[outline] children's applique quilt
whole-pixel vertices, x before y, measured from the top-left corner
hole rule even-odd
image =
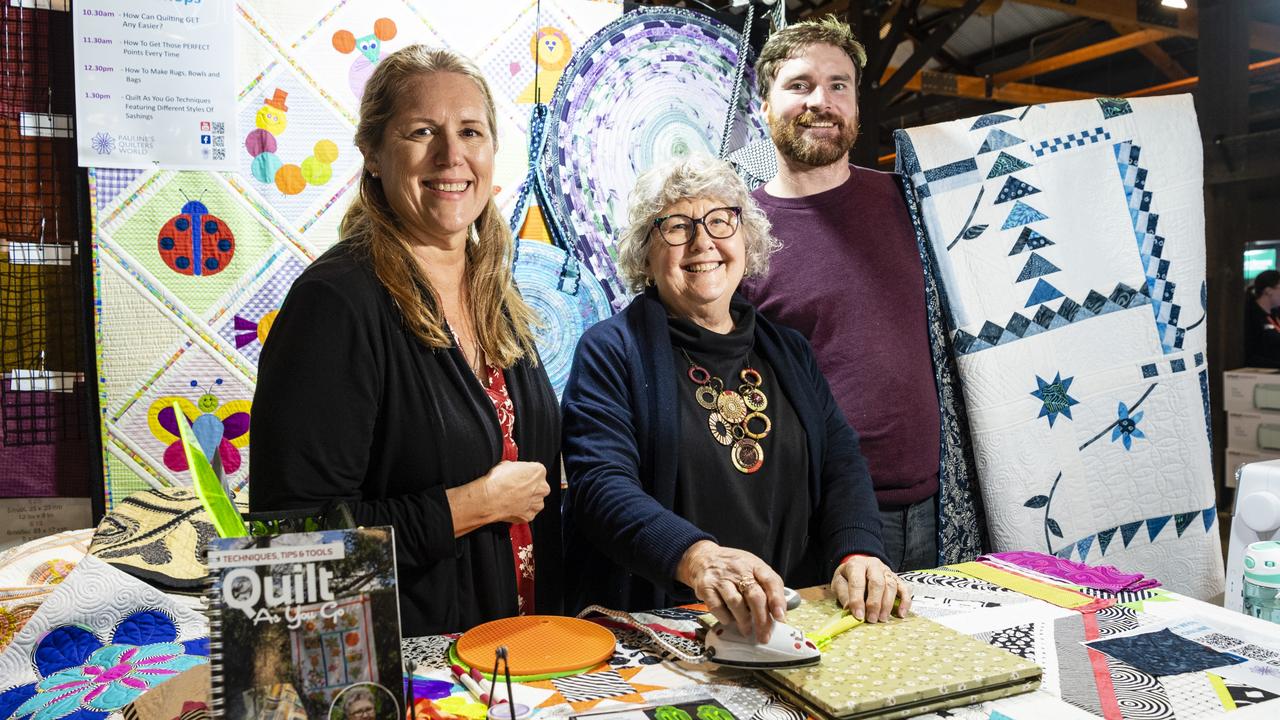
[[[994,550],[1034,550],[1088,563],[1103,563],[1158,578],[1173,590],[1204,599],[1222,591],[1223,572],[1210,457],[1208,374],[1205,353],[1205,266],[1201,144],[1190,95],[1143,99],[1102,99],[1019,108],[897,133],[898,168],[912,183],[945,294]]]
[[[172,406],[176,399],[208,457],[219,461],[240,502],[248,500],[250,425],[258,356],[290,286],[309,263],[338,241],[338,224],[350,201],[364,160],[352,143],[364,86],[383,56],[414,43],[450,48],[470,58],[482,69],[495,96],[500,141],[495,162],[495,193],[504,216],[510,215],[530,166],[529,122],[536,98],[547,104],[573,53],[623,12],[620,0],[472,0],[463,4],[409,0],[326,0],[298,3],[237,0],[235,48],[226,55],[239,92],[236,127],[218,128],[240,160],[236,173],[215,173],[89,168],[94,243],[96,348],[108,510],[132,493],[154,487],[191,484]],[[565,313],[538,342],[552,372],[562,376],[582,328],[612,311],[598,283],[584,278],[581,292],[560,297],[562,263],[545,260],[563,250],[535,240],[522,253],[519,282],[542,314]],[[633,138],[617,134],[620,152]]]
[[[644,9],[623,15],[620,0],[478,0],[466,3],[427,3],[420,0],[327,0],[313,4],[240,0],[236,4],[237,127],[221,129],[239,157],[238,172],[224,174],[91,168],[97,343],[107,505],[149,487],[190,484],[171,406],[176,399],[207,455],[220,461],[239,502],[247,502],[249,429],[258,358],[289,287],[309,263],[338,241],[338,225],[356,189],[363,159],[352,143],[363,89],[382,57],[414,42],[450,48],[477,62],[495,95],[500,140],[495,159],[495,196],[504,216],[520,215],[515,281],[543,322],[537,332],[538,350],[559,393],[581,332],[626,302],[610,252],[635,177],[655,162],[699,150],[714,153],[727,131],[731,148],[766,137],[748,63],[741,93],[733,93],[740,34],[704,15],[677,9]],[[550,196],[525,212],[533,155]],[[530,150],[537,101],[550,108],[548,141]],[[567,229],[553,239],[548,227]],[[731,104],[736,118],[725,130]]]

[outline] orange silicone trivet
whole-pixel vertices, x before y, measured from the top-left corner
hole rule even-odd
[[[507,646],[511,676],[530,676],[590,669],[611,657],[615,651],[615,637],[609,630],[589,621],[567,617],[534,615],[507,618],[482,624],[464,633],[457,641],[456,650],[459,659],[469,666],[489,673],[494,665],[496,647]]]

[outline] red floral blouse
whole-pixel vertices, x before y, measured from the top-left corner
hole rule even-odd
[[[510,525],[509,532],[516,576],[519,614],[525,615],[534,611],[535,566],[533,540],[528,522]],[[488,364],[485,389],[496,411],[503,438],[502,460],[507,461],[518,461],[518,448],[513,437],[514,419],[514,407],[506,386],[505,378],[500,368]]]

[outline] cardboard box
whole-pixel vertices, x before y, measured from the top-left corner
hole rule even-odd
[[[1280,370],[1261,368],[1243,368],[1224,372],[1224,408],[1229,413],[1255,413],[1261,411],[1280,412]]]
[[[1228,448],[1226,452],[1225,465],[1225,481],[1226,487],[1233,488],[1237,487],[1237,472],[1240,466],[1249,463],[1280,459],[1280,452],[1254,452],[1244,451]]]
[[[1227,447],[1238,451],[1264,454],[1273,453],[1280,453],[1280,412],[1264,412],[1242,413],[1231,412],[1227,414],[1226,432]]]

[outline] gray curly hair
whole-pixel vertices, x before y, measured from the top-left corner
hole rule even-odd
[[[342,704],[344,716],[354,704],[359,701],[365,701],[376,708],[377,702],[373,693],[366,685],[357,685],[352,687],[343,694],[343,702]]]
[[[770,255],[781,247],[781,242],[772,236],[770,223],[730,164],[706,154],[694,154],[654,166],[639,176],[630,197],[628,225],[621,234],[618,244],[617,270],[631,292],[642,292],[651,281],[648,257],[654,221],[664,209],[683,199],[710,198],[741,208],[740,229],[744,234],[746,262],[744,277],[762,276],[768,273]]]

